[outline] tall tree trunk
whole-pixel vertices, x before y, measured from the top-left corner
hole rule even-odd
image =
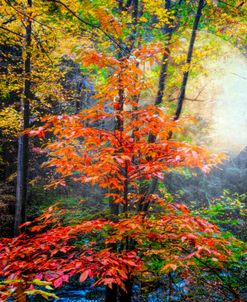
[[[132,12],[133,28],[128,39],[126,44],[129,45],[128,51],[129,53],[123,54],[120,50],[117,58],[121,61],[126,54],[128,56],[133,48],[136,40],[138,20],[139,8],[139,0],[127,1],[125,7],[122,0],[119,0],[119,10],[120,12],[126,9],[128,10],[131,5],[132,7]],[[105,302],[114,302],[118,301],[123,302],[131,302],[132,288],[132,282],[130,279],[125,282],[127,293],[117,286],[113,286],[112,288],[106,287]],[[125,99],[124,91],[122,83],[121,73],[119,78],[118,103],[118,111],[119,113],[123,112]],[[127,216],[128,204],[128,183],[129,182],[125,181],[124,186],[124,192],[123,192],[125,203],[123,207],[123,211]],[[122,133],[124,129],[124,123],[121,117],[117,116],[115,120],[115,125],[114,130],[120,133]],[[109,205],[110,209],[110,213],[114,215],[118,215],[120,211],[119,205],[112,200],[111,199]],[[127,165],[124,172],[125,179],[127,177]],[[125,248],[128,249],[127,245]],[[121,136],[120,141],[121,143]]]
[[[165,90],[166,81],[167,77],[168,61],[170,54],[169,42],[170,42],[173,32],[173,28],[171,28],[170,24],[166,24],[164,30],[164,32],[167,36],[167,44],[164,51],[161,63],[161,68],[160,72],[159,79],[158,89],[155,101],[155,106],[159,106],[162,102]],[[154,143],[157,137],[150,133],[148,137],[149,144],[150,143]],[[171,1],[170,0],[166,0],[165,5],[166,9],[170,10],[171,5]]]
[[[202,15],[202,11],[205,4],[204,0],[199,0],[197,10],[194,21],[193,28],[190,41],[187,57],[186,63],[190,66],[192,59],[194,47],[195,42],[199,23]],[[182,83],[178,100],[174,119],[177,120],[180,116],[182,109],[185,97],[186,89],[187,84],[189,75],[189,71],[188,69],[185,73],[184,71]]]
[[[119,77],[119,86],[118,95],[119,99],[118,100],[118,104],[119,108],[117,109],[120,114],[123,110],[124,102],[124,91],[122,87],[121,78],[121,74]],[[117,131],[122,137],[123,128],[124,126],[122,118],[120,116],[116,116],[114,123],[114,131]],[[109,206],[110,212],[111,214],[116,216],[118,215],[120,210],[119,208],[119,204],[118,204],[111,198],[110,197]],[[115,189],[114,193],[119,194],[119,191]],[[121,142],[122,138],[120,136],[120,144]]]
[[[159,79],[158,89],[155,101],[155,106],[159,106],[162,102],[165,90],[166,82],[167,78],[168,62],[170,54],[170,51],[169,44],[171,40],[174,29],[170,24],[166,24],[164,28],[164,31],[167,36],[167,44],[164,51],[161,63],[161,68],[160,72]],[[143,198],[140,201],[138,207],[138,211],[142,211],[147,212],[149,207],[149,202],[148,204],[145,200],[148,195],[153,194],[157,186],[158,182],[157,178],[152,178],[149,188],[146,188],[146,186],[141,187],[140,190],[141,194],[143,194]],[[150,133],[148,137],[148,142],[153,144],[156,140],[156,136]],[[165,7],[168,11],[171,7],[171,0],[166,0],[165,5]],[[143,193],[146,192],[145,194]]]
[[[202,12],[204,5],[204,0],[199,0],[198,6],[196,14],[193,25],[193,28],[190,41],[189,49],[188,51],[186,63],[190,65],[192,59],[194,46],[195,42],[196,36],[197,31],[201,16],[202,16]],[[181,87],[176,110],[174,119],[176,120],[179,119],[182,109],[184,101],[186,89],[187,81],[188,81],[189,71],[186,71],[183,75],[183,79]],[[167,62],[166,60],[166,64],[162,67],[159,82],[159,86],[158,93],[156,98],[155,105],[159,105],[162,101],[164,89],[165,87],[165,83],[167,68]],[[153,194],[157,186],[158,182],[158,180],[153,178],[149,189],[149,194]],[[155,136],[149,135],[149,142],[155,142],[156,138]],[[149,204],[145,204],[144,202],[142,210],[147,212]],[[170,133],[168,139],[172,138],[172,133]],[[164,54],[162,62],[164,60],[165,56],[165,54]],[[183,2],[181,1],[180,0],[179,5]],[[170,0],[168,0],[167,4],[168,2],[169,4]],[[162,70],[164,72],[164,76],[162,72]]]
[[[28,164],[28,134],[20,134],[18,142],[18,148],[17,171],[17,177],[16,200],[15,213],[14,230],[14,234],[17,235],[19,234],[19,225],[24,221],[25,213],[25,208],[27,193]],[[21,98],[21,110],[23,118],[22,126],[22,130],[28,129],[29,125],[30,112],[31,88],[31,78],[30,80],[31,72],[31,45],[32,23],[31,19],[27,16],[26,34],[24,44],[23,50],[24,64],[24,81],[23,94]],[[32,7],[32,0],[27,0],[27,7],[30,8]]]
[[[167,44],[164,51],[161,64],[161,67],[159,79],[159,83],[157,95],[155,100],[155,104],[156,106],[161,105],[164,94],[166,79],[167,77],[168,61],[170,54],[169,42],[170,42],[173,32],[173,28],[169,25],[171,24],[166,24],[164,31],[167,36]],[[165,7],[168,11],[170,9],[171,5],[171,0],[166,0]]]

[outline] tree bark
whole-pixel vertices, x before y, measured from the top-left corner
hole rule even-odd
[[[190,65],[192,59],[194,46],[196,38],[196,35],[201,16],[202,16],[202,12],[204,5],[204,0],[199,0],[198,6],[193,26],[188,53],[186,63]],[[180,116],[182,109],[185,97],[186,87],[188,79],[189,74],[189,70],[183,74],[183,78],[176,110],[174,120],[178,120]],[[155,105],[159,105],[162,101],[163,95],[160,89],[164,89],[162,76],[160,76],[160,80],[158,93],[156,98]],[[151,184],[151,185],[149,190],[150,194],[153,194],[157,186],[158,182],[158,180],[153,178]],[[149,137],[149,142],[153,143],[156,139],[157,138],[151,135]],[[144,211],[147,211],[149,205],[144,203],[143,208]],[[170,133],[168,139],[171,139],[172,135],[172,133]],[[163,67],[166,72],[167,68],[168,67]],[[179,4],[183,3],[181,1]]]
[[[113,283],[112,288],[108,287],[108,286],[106,287],[105,296],[105,302],[117,302],[117,286],[118,285],[114,284]]]
[[[197,10],[194,21],[193,26],[193,28],[190,41],[189,48],[188,50],[186,63],[190,66],[192,59],[194,47],[195,42],[199,23],[202,15],[202,11],[204,6],[204,0],[199,0]],[[184,71],[182,83],[178,100],[174,119],[176,120],[179,119],[182,109],[185,97],[186,89],[187,84],[189,75],[189,71],[188,69],[185,73]]]
[[[158,89],[155,101],[155,106],[157,106],[161,104],[163,99],[167,77],[168,63],[169,65],[168,61],[170,54],[169,42],[171,41],[172,35],[174,30],[173,26],[172,28],[169,24],[165,26],[164,31],[166,35],[167,33],[167,45],[164,51],[161,63],[161,68],[160,72],[159,79]],[[145,201],[146,197],[151,194],[153,194],[157,186],[158,182],[157,178],[152,178],[151,183],[148,189],[144,188],[140,188],[140,191],[143,191],[143,189],[147,192],[140,201],[139,203],[138,210],[141,211],[147,212],[148,211],[149,203]],[[148,137],[148,142],[153,144],[156,140],[156,136],[151,133],[150,133]],[[166,0],[165,6],[168,11],[171,7],[171,0]]]
[[[131,302],[132,292],[132,288],[133,284],[132,280],[128,279],[125,283],[125,285],[126,291],[125,291],[120,288],[119,302]]]
[[[127,54],[123,54],[120,50],[118,54],[118,59],[121,61],[124,57],[126,55],[128,56],[131,52],[134,46],[136,40],[138,20],[139,8],[139,0],[134,0],[128,1],[124,7],[123,1],[119,0],[119,10],[120,12],[132,6],[132,12],[133,28],[128,39],[125,46],[130,45],[128,49],[129,53]],[[106,287],[105,302],[116,302],[117,300],[120,302],[131,302],[131,297],[132,293],[131,292],[132,284],[131,280],[127,280],[125,284],[127,291],[127,293],[117,286],[114,285],[112,288]],[[124,109],[125,96],[121,78],[121,73],[119,77],[118,102],[118,107],[117,111],[121,114]],[[128,183],[126,180],[124,183],[124,192],[123,192],[125,203],[123,207],[123,211],[127,216],[128,204]],[[124,123],[121,117],[117,116],[115,120],[115,125],[114,130],[121,134],[124,130]],[[116,216],[119,214],[120,210],[119,205],[114,202],[111,198],[109,203],[110,213]],[[127,165],[123,173],[127,180]],[[120,139],[121,142],[121,136]]]
[[[25,208],[27,193],[28,171],[28,135],[21,133],[19,137],[18,144],[17,172],[16,202],[15,211],[14,232],[15,236],[19,234],[19,228],[20,224],[24,221],[25,213]],[[31,45],[32,23],[31,19],[27,16],[26,34],[25,37],[23,50],[24,64],[24,81],[23,94],[21,98],[21,110],[23,119],[22,126],[22,130],[28,129],[29,125],[30,111],[31,89],[31,78],[30,80],[31,72]],[[28,8],[32,8],[32,0],[27,0],[27,4]]]
[[[167,77],[168,61],[170,54],[170,50],[169,45],[168,45],[171,39],[173,33],[173,29],[169,24],[167,25],[166,25],[164,30],[167,35],[167,44],[165,48],[164,53],[162,58],[161,67],[159,79],[159,83],[157,95],[155,101],[155,105],[157,106],[161,104],[164,94],[166,79]],[[166,0],[165,8],[169,10],[171,6],[171,0]]]
[[[170,55],[170,51],[169,44],[171,40],[174,29],[169,25],[171,24],[166,24],[164,28],[164,32],[167,36],[167,44],[164,51],[161,63],[161,68],[160,72],[159,79],[158,89],[155,101],[155,106],[159,106],[162,102],[165,90],[166,80],[167,80],[168,60]],[[150,133],[148,137],[148,142],[150,143],[154,143],[157,137]],[[168,11],[171,7],[171,0],[166,0],[165,5],[165,7]]]

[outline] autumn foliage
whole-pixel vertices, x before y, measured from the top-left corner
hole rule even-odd
[[[221,269],[229,261],[234,259],[231,250],[231,245],[238,244],[235,239],[228,240],[223,238],[217,227],[197,216],[193,216],[185,205],[169,202],[157,188],[157,183],[165,181],[165,173],[186,168],[198,168],[206,173],[215,165],[221,162],[224,156],[215,154],[200,146],[195,146],[180,140],[189,119],[175,119],[166,108],[143,102],[155,91],[150,80],[144,72],[145,68],[159,62],[168,49],[166,44],[143,41],[136,49],[134,43],[137,24],[123,26],[109,11],[115,9],[115,1],[109,1],[109,9],[91,9],[87,22],[75,13],[71,15],[80,20],[85,28],[90,27],[90,34],[99,33],[108,37],[113,45],[119,48],[113,55],[109,43],[101,51],[89,48],[77,49],[76,56],[89,71],[97,84],[95,88],[94,105],[75,114],[64,114],[42,118],[42,126],[26,131],[32,136],[38,136],[45,144],[44,150],[50,155],[47,165],[56,174],[50,186],[66,185],[69,180],[102,188],[109,203],[109,213],[102,218],[91,220],[84,220],[71,225],[66,225],[63,220],[64,212],[55,207],[51,207],[41,216],[34,221],[25,223],[22,227],[23,231],[18,237],[12,239],[2,238],[0,245],[0,296],[4,300],[13,295],[18,300],[18,295],[41,294],[44,298],[55,297],[50,291],[52,286],[56,288],[69,281],[71,277],[77,275],[81,283],[91,277],[95,285],[103,285],[110,289],[116,286],[124,292],[129,291],[125,283],[143,279],[148,274],[154,274],[158,279],[174,270],[189,282],[193,281],[193,271]],[[155,1],[144,1],[148,13],[153,10],[156,20],[171,22],[172,16],[165,8],[160,10],[154,5]],[[55,1],[60,7],[60,14],[71,12],[63,2]],[[127,10],[124,21],[128,24],[133,15]],[[105,76],[103,81],[98,80],[97,75],[104,71]],[[142,22],[149,26],[149,20],[143,16]],[[233,288],[229,288],[235,298],[239,298]],[[123,39],[128,40],[123,51]],[[222,280],[213,281],[213,286]],[[129,34],[124,37],[124,30]]]
[[[164,172],[185,167],[197,167],[206,172],[221,160],[220,155],[213,154],[201,147],[190,145],[172,138],[183,130],[183,122],[175,121],[172,116],[168,116],[161,108],[151,105],[138,108],[138,99],[148,86],[144,79],[139,63],[155,59],[160,51],[160,47],[152,45],[139,50],[134,51],[134,55],[120,60],[92,52],[83,54],[83,59],[86,65],[94,64],[101,68],[109,68],[109,77],[107,82],[99,88],[100,93],[95,95],[96,105],[75,115],[52,116],[44,118],[44,126],[30,131],[30,135],[37,135],[42,138],[49,134],[52,139],[45,145],[50,155],[49,166],[54,167],[59,177],[52,183],[65,185],[67,179],[100,186],[105,189],[105,196],[109,198],[109,202],[118,205],[108,218],[86,221],[73,225],[63,225],[60,212],[51,207],[40,217],[33,222],[29,222],[23,225],[29,229],[15,239],[2,239],[0,249],[0,275],[6,282],[1,287],[1,294],[4,299],[22,286],[22,291],[28,294],[40,294],[45,297],[54,296],[49,292],[50,286],[59,287],[74,275],[79,275],[79,279],[82,283],[88,278],[94,278],[95,285],[105,285],[110,288],[115,284],[124,290],[126,281],[139,279],[148,272],[153,272],[160,277],[170,271],[181,271],[186,279],[190,277],[190,267],[198,266],[198,259],[202,259],[214,267],[221,267],[231,256],[228,240],[222,238],[217,227],[198,217],[194,217],[184,205],[170,203],[157,192],[149,190],[149,186],[155,179],[164,181]],[[111,129],[104,128],[99,122],[113,120],[115,126]],[[151,264],[155,260],[160,263],[159,267],[154,269]],[[37,289],[41,285],[46,286],[48,291]],[[150,140],[151,134],[156,140]]]
[[[5,298],[12,294],[11,289],[21,283],[27,294],[41,294],[45,297],[52,296],[49,292],[36,289],[39,285],[59,287],[65,282],[69,282],[69,278],[74,275],[79,275],[80,282],[84,282],[88,278],[94,278],[96,285],[109,285],[116,284],[124,289],[126,280],[140,277],[151,269],[152,260],[159,259],[161,265],[157,272],[160,276],[172,270],[182,271],[184,276],[189,277],[189,267],[197,266],[197,259],[202,259],[214,267],[221,266],[232,256],[228,247],[230,243],[228,240],[221,238],[217,227],[198,217],[193,217],[185,206],[169,204],[165,207],[163,214],[155,214],[152,218],[140,213],[128,218],[123,218],[116,222],[105,220],[84,221],[79,224],[71,226],[61,226],[59,218],[62,213],[51,207],[48,211],[32,223],[28,223],[28,233],[24,233],[15,239],[5,239],[1,241],[0,252],[1,265],[0,270],[1,276],[9,282],[2,285],[1,297]],[[125,244],[124,248],[115,250],[112,244],[119,246]],[[136,243],[131,248],[131,241]]]

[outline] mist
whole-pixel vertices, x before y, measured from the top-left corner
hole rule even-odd
[[[216,36],[201,31],[196,45],[210,43],[216,47],[215,51],[210,55],[205,57],[202,64],[206,74],[197,76],[196,78],[190,77],[187,94],[188,99],[196,99],[193,101],[187,101],[185,106],[188,111],[192,112],[195,116],[203,119],[205,123],[206,131],[198,135],[197,140],[206,141],[209,146],[217,151],[221,151],[233,154],[238,154],[247,144],[247,59],[241,51],[228,42]]]

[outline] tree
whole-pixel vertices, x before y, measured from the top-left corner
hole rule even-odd
[[[145,65],[160,61],[167,47],[166,43],[158,43],[143,34],[141,24],[149,28],[152,23],[149,18],[160,28],[159,20],[167,17],[167,8],[162,5],[155,7],[154,1],[144,1],[145,5],[140,6],[138,1],[119,2],[109,1],[107,8],[104,1],[95,5],[87,2],[89,10],[81,12],[79,2],[48,1],[47,7],[59,12],[59,17],[66,13],[68,24],[76,18],[91,37],[96,34],[95,48],[76,49],[77,55],[98,83],[95,96],[95,106],[73,115],[50,116],[43,119],[44,125],[30,131],[30,135],[37,135],[43,139],[46,135],[50,138],[46,146],[50,156],[48,165],[56,171],[59,177],[53,181],[53,185],[66,185],[66,181],[70,180],[99,186],[105,190],[105,197],[109,199],[110,210],[98,219],[87,220],[72,226],[62,225],[62,219],[55,219],[51,208],[35,221],[38,225],[33,225],[30,230],[31,234],[25,233],[14,239],[4,239],[0,247],[1,275],[5,279],[3,297],[10,295],[9,289],[20,283],[26,294],[39,293],[45,296],[49,295],[32,286],[47,285],[49,281],[58,288],[72,276],[80,273],[80,282],[85,281],[89,277],[95,278],[95,285],[105,284],[107,288],[106,301],[130,301],[133,282],[141,278],[140,273],[152,273],[159,278],[171,271],[175,271],[186,279],[193,271],[202,267],[207,274],[209,268],[217,279],[213,285],[225,282],[217,272],[231,259],[230,242],[222,237],[217,228],[198,217],[194,217],[184,205],[168,202],[160,192],[148,190],[152,179],[164,181],[164,172],[176,169],[181,170],[185,167],[197,167],[206,172],[223,159],[221,155],[212,154],[204,148],[179,141],[178,136],[183,130],[185,121],[176,119],[155,105],[140,106],[139,100],[153,88],[143,70]],[[229,283],[224,284],[235,300],[240,297]],[[114,127],[103,127],[102,122],[114,120]],[[232,238],[231,244],[240,248],[240,244]],[[99,74],[104,74],[103,80]]]
[[[205,4],[204,0],[199,0],[198,5],[198,6],[194,21],[193,26],[189,47],[187,56],[186,63],[189,67],[190,66],[192,59],[194,46],[199,23],[202,15],[202,11]],[[177,104],[177,106],[174,119],[178,119],[181,113],[183,104],[185,97],[186,87],[188,79],[189,73],[189,68],[188,70],[184,72],[182,82],[178,99]]]
[[[49,14],[45,15],[41,1],[35,1],[33,5],[31,0],[15,2],[2,0],[1,3],[1,18],[2,22],[0,27],[1,37],[0,43],[1,49],[1,58],[2,68],[0,76],[1,94],[1,114],[2,120],[0,126],[3,130],[3,136],[10,132],[13,141],[18,140],[17,176],[16,187],[16,203],[14,229],[14,233],[17,235],[19,231],[19,226],[25,219],[25,211],[27,196],[28,183],[29,179],[28,174],[30,145],[26,131],[30,126],[39,123],[39,119],[46,110],[60,98],[59,102],[63,102],[63,90],[59,81],[63,76],[58,67],[59,57],[53,53],[56,47],[54,44],[54,33],[51,27],[52,23],[49,17]],[[7,121],[11,121],[8,126],[4,121],[7,113]],[[57,40],[59,41],[59,30],[56,31]]]
[[[119,215],[110,213],[108,218],[83,222],[73,226],[63,226],[52,215],[52,208],[36,221],[40,223],[30,229],[35,233],[30,241],[29,235],[22,235],[13,240],[4,240],[1,247],[1,274],[7,278],[15,278],[10,285],[25,282],[27,293],[41,293],[29,287],[39,279],[43,282],[51,282],[57,288],[71,276],[79,273],[81,283],[88,277],[96,278],[96,285],[103,284],[110,287],[114,285],[120,288],[117,292],[121,301],[130,301],[132,284],[135,278],[140,278],[139,273],[149,271],[159,275],[165,274],[170,270],[186,270],[191,266],[198,265],[198,259],[214,268],[224,264],[231,255],[230,249],[225,248],[231,243],[221,237],[216,227],[197,217],[193,217],[185,206],[169,203],[158,194],[139,193],[139,182],[153,177],[163,180],[163,171],[187,167],[198,167],[206,171],[221,160],[220,156],[213,154],[203,148],[167,138],[171,130],[174,134],[182,130],[182,122],[174,121],[172,116],[167,116],[158,108],[154,106],[138,109],[134,100],[147,85],[143,80],[141,68],[136,63],[154,59],[164,49],[152,44],[139,49],[134,49],[131,57],[118,59],[93,51],[80,54],[85,65],[109,69],[109,77],[96,96],[97,102],[93,108],[83,110],[79,114],[47,117],[43,126],[29,133],[42,137],[47,133],[55,139],[46,145],[52,157],[48,164],[55,168],[60,177],[55,183],[64,185],[67,179],[71,178],[82,183],[90,182],[106,189],[106,196],[119,205]],[[95,127],[95,122],[117,116],[122,121],[122,130],[108,130]],[[124,106],[119,107],[119,87],[124,91]],[[150,142],[148,138],[150,133],[157,138],[155,142]],[[152,264],[158,261],[160,265],[157,271]],[[111,114],[105,105],[106,101],[113,110]],[[232,293],[238,298],[236,291],[231,288]],[[145,212],[138,204],[145,205]],[[82,244],[75,244],[79,237]],[[46,228],[53,224],[51,230]]]
[[[27,187],[28,160],[28,134],[20,134],[19,138],[18,147],[18,156],[17,163],[18,161],[17,174],[16,209],[15,214],[15,221],[14,230],[15,234],[18,234],[19,226],[24,220],[23,217],[23,213],[26,201]],[[31,17],[27,15],[27,21],[25,37],[25,45],[23,51],[25,52],[24,63],[24,74],[23,72],[24,82],[23,95],[21,99],[21,108],[23,119],[23,126],[22,130],[24,131],[29,128],[30,112],[30,102],[32,98],[31,93],[31,48],[32,24]],[[27,5],[27,9],[32,10],[32,0],[28,0]]]

